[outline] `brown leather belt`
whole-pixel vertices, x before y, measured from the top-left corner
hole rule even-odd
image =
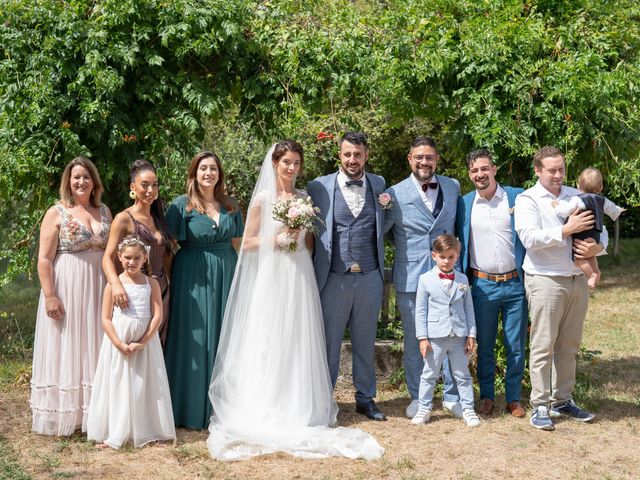
[[[518,271],[516,270],[502,274],[496,274],[488,273],[480,271],[473,269],[471,269],[472,274],[476,277],[483,279],[486,279],[497,282],[502,282],[507,281],[513,278],[518,278]]]

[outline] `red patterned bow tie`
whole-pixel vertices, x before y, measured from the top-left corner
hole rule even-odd
[[[446,274],[441,272],[439,274],[439,278],[442,279],[454,280],[455,278],[455,274],[453,273]]]
[[[422,191],[425,192],[430,188],[431,189],[437,189],[438,187],[438,183],[436,182],[432,182],[430,183],[425,183],[421,185]]]

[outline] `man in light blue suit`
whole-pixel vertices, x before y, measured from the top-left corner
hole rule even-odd
[[[456,229],[461,242],[461,264],[470,281],[476,319],[478,350],[477,374],[480,390],[481,403],[479,413],[490,416],[494,409],[495,385],[495,349],[499,317],[501,312],[507,361],[505,383],[507,410],[514,417],[525,417],[525,411],[520,403],[522,378],[524,373],[528,313],[522,266],[525,255],[525,249],[515,230],[513,210],[516,198],[524,189],[498,185],[495,179],[497,169],[488,150],[483,149],[471,152],[467,157],[469,175],[476,188],[458,201]]]
[[[454,234],[457,203],[460,193],[460,187],[457,180],[435,174],[439,156],[433,139],[421,136],[414,139],[408,156],[408,160],[412,173],[404,180],[386,191],[393,197],[391,207],[386,211],[384,231],[389,235],[395,246],[395,258],[393,268],[393,283],[403,326],[404,346],[404,365],[407,386],[412,400],[405,412],[408,417],[413,417],[418,410],[418,392],[423,363],[415,331],[415,305],[417,285],[420,275],[432,269],[434,265],[431,254],[432,243],[439,234]],[[458,394],[450,374],[448,363],[444,363],[445,385],[444,408],[457,416],[462,416],[462,410],[458,401]]]
[[[387,418],[377,407],[373,399],[376,394],[376,380],[374,360],[374,352],[378,318],[382,300],[384,259],[383,228],[384,216],[377,198],[385,190],[385,182],[382,177],[365,172],[365,166],[369,156],[367,136],[360,132],[347,132],[340,142],[340,171],[315,179],[308,186],[308,192],[315,206],[319,208],[322,222],[315,238],[314,267],[319,288],[324,320],[328,363],[332,382],[334,387],[338,376],[341,344],[346,328],[349,328],[352,348],[353,378],[355,388],[356,411],[373,420],[383,421]]]

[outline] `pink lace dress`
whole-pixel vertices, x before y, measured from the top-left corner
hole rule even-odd
[[[65,314],[61,320],[52,320],[46,313],[44,297],[41,291],[37,314],[31,385],[32,430],[40,434],[55,435],[70,435],[77,429],[86,430],[87,411],[103,333],[101,322],[101,304],[106,281],[101,268],[102,257],[107,243],[111,221],[108,209],[103,204],[100,208],[101,226],[95,235],[73,216],[60,204],[54,207],[59,211],[61,218],[57,252],[53,268],[55,292],[65,310]]]

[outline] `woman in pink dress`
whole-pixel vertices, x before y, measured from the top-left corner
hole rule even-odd
[[[100,200],[104,190],[95,164],[83,157],[76,157],[66,167],[61,178],[60,201],[46,212],[41,226],[38,262],[38,273],[42,289],[37,314],[31,386],[32,429],[37,433],[51,435],[70,435],[77,429],[86,430],[87,411],[103,333],[101,325],[101,307],[105,281],[101,267],[101,261],[108,238],[111,221],[111,212]]]

